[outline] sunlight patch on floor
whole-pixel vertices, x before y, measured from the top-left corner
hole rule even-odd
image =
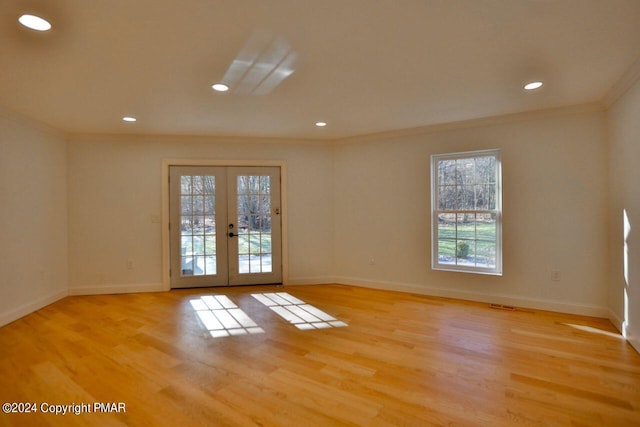
[[[565,323],[567,326],[583,331],[607,336],[619,339],[625,338],[620,334],[611,332],[596,328],[584,325]]]
[[[269,308],[281,317],[297,327],[298,329],[304,330],[334,328],[349,326],[344,322],[342,322],[321,310],[285,292],[272,293],[252,294],[254,298]]]
[[[207,295],[197,299],[190,300],[190,304],[195,311],[199,319],[214,338],[221,337],[264,333],[264,330],[260,327],[241,309],[225,295]]]

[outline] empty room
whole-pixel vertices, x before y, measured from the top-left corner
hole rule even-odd
[[[0,0],[0,426],[201,426],[640,426],[640,0],[109,0]]]

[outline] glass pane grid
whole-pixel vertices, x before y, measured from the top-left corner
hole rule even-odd
[[[270,177],[259,175],[245,175],[237,178],[238,241],[238,261],[240,274],[272,273],[271,234],[271,216]]]
[[[437,180],[438,184],[437,201],[437,209],[468,210],[479,210],[496,209],[496,165],[494,156],[478,156],[474,157],[442,160],[437,161]]]
[[[496,212],[490,212],[437,212],[438,224],[437,230],[438,246],[438,264],[485,268],[496,268]]]
[[[181,227],[181,276],[191,276],[215,275],[217,271],[216,258],[216,249],[215,192],[215,176],[186,175],[181,177],[181,184],[180,207],[181,217],[180,221]]]
[[[438,160],[433,164],[437,169],[435,212],[437,226],[434,231],[437,238],[437,263],[443,265],[451,265],[467,267],[495,268],[497,247],[497,225],[496,195],[497,189],[496,182],[497,172],[495,155],[468,156]]]

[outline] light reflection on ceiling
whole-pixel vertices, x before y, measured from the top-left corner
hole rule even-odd
[[[282,36],[278,36],[267,30],[261,30],[253,33],[240,51],[227,70],[221,82],[229,86],[233,93],[241,95],[265,95],[271,92],[295,71],[295,66],[297,55],[292,49],[290,45]]]

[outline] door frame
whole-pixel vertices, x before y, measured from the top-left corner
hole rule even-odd
[[[278,167],[280,171],[281,198],[280,202],[281,210],[281,228],[282,274],[283,285],[288,283],[288,249],[287,184],[287,170],[285,161],[243,160],[186,159],[163,159],[162,164],[162,194],[161,198],[162,208],[161,214],[162,236],[162,288],[165,292],[171,290],[170,279],[170,233],[169,227],[170,219],[169,170],[171,166],[215,166],[238,167],[248,166],[259,167]]]

